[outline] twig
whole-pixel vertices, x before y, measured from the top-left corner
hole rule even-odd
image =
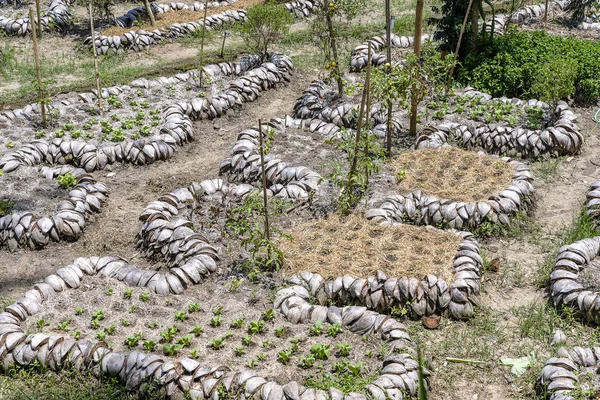
[[[456,358],[446,357],[445,361],[456,363],[478,364],[483,364],[487,363],[485,361],[477,360],[464,359]]]

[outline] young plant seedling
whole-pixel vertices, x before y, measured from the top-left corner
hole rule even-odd
[[[136,309],[134,305],[131,305],[130,310],[129,308],[129,313],[135,313]]]
[[[63,321],[58,323],[58,327],[59,329],[64,331],[68,331],[69,323],[69,321]]]
[[[221,337],[219,338],[214,338],[210,339],[210,345],[213,349],[218,350],[224,347],[226,338],[225,337]]]
[[[220,326],[222,322],[222,318],[221,315],[215,315],[215,316],[211,318],[210,323],[211,326],[214,327],[218,327]]]
[[[153,352],[157,344],[157,340],[153,340],[155,339],[151,340],[147,340],[143,342],[143,349],[149,352]]]
[[[314,356],[311,354],[310,354],[306,356],[299,356],[300,366],[305,369],[311,368],[314,364],[316,360]]]
[[[129,288],[127,289],[126,289],[123,295],[123,298],[126,299],[131,299],[133,293],[133,289]]]
[[[202,334],[203,330],[203,328],[197,325],[195,325],[190,331],[190,333],[192,333],[196,336],[200,336]]]
[[[334,324],[329,326],[327,330],[327,335],[331,337],[336,337],[341,331],[341,324],[337,323],[339,324]]]
[[[115,325],[114,323],[109,326],[104,328],[103,331],[107,333],[107,334],[113,336],[115,332]]]
[[[286,327],[282,326],[279,326],[275,328],[274,332],[275,336],[279,338],[283,336],[286,332]]]
[[[218,307],[212,311],[215,317],[216,316],[221,316],[223,309],[223,307],[221,306],[219,307]]]
[[[193,335],[186,335],[177,340],[177,344],[180,344],[185,347],[190,347],[190,343],[193,338]]]
[[[178,321],[184,322],[187,318],[187,314],[186,311],[177,311],[175,314],[175,320]]]
[[[200,355],[200,349],[196,348],[190,350],[190,356],[195,359],[199,357]]]
[[[277,356],[279,361],[284,364],[288,364],[290,360],[293,353],[292,350],[288,350],[290,349],[286,350],[283,350],[278,352]]]
[[[266,349],[270,348],[272,345],[273,344],[269,341],[263,341],[262,343],[262,347]]]
[[[150,297],[149,293],[145,292],[139,295],[139,299],[144,302],[147,302],[150,298]]]
[[[352,349],[352,347],[348,342],[344,341],[341,342],[341,343],[336,346],[336,348],[338,352],[341,356],[347,357]]]
[[[236,356],[242,356],[246,351],[247,347],[243,346],[237,346],[234,351]]]
[[[76,307],[75,311],[75,315],[78,316],[82,315],[84,313],[84,309],[81,307]]]
[[[99,320],[97,319],[92,319],[90,323],[90,327],[93,329],[98,329],[100,326]]]
[[[140,341],[141,341],[142,337],[141,333],[137,333],[132,336],[130,336],[125,339],[125,343],[129,349],[136,347]]]
[[[131,322],[129,320],[125,319],[121,321],[122,325],[126,327],[131,325]]]
[[[328,359],[328,358],[330,354],[330,345],[318,344],[316,344],[312,346],[310,350],[310,354],[314,356],[317,359],[324,360]]]
[[[263,313],[263,319],[266,321],[270,321],[274,319],[275,317],[275,310],[271,308],[272,309],[265,310]]]
[[[99,341],[104,341],[106,337],[106,332],[102,331],[104,332],[100,332],[96,334],[96,339],[101,340]]]
[[[165,343],[163,346],[163,353],[168,356],[174,356],[178,354],[183,348],[183,346],[178,344],[173,344]]]
[[[107,290],[107,294],[108,296],[112,296],[114,291],[115,290],[111,287],[110,286]]]
[[[263,333],[265,329],[264,324],[265,326],[264,321],[260,320],[256,320],[258,321],[251,321],[249,327],[249,333],[254,334],[252,335]]]
[[[199,312],[201,308],[201,307],[200,303],[192,303],[188,306],[187,310],[189,314],[190,313]]]
[[[161,336],[162,341],[169,343],[173,341],[179,329],[175,326],[170,326],[160,333],[160,338]]]
[[[74,337],[74,339],[79,340],[81,336],[81,331],[79,330],[75,330],[72,334]]]
[[[247,347],[251,345],[253,341],[253,337],[251,336],[245,336],[241,338],[242,344]]]
[[[237,318],[232,320],[232,327],[237,328],[235,329],[240,329],[243,327],[245,320],[244,318]]]
[[[316,321],[314,325],[311,326],[309,330],[309,334],[312,336],[320,336],[323,332],[324,329],[323,324],[321,321]]]
[[[349,364],[347,367],[350,372],[356,377],[359,376],[363,368],[363,364],[362,362],[357,362],[355,365]]]
[[[146,325],[148,328],[153,329],[153,330],[158,328],[158,323],[155,321],[151,322],[148,322]]]

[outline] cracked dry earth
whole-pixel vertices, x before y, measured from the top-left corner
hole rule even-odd
[[[594,109],[573,108],[579,116],[578,123],[587,140],[580,155],[561,158],[557,168],[548,178],[543,175],[544,167],[554,161],[530,162],[534,174],[537,204],[526,229],[514,238],[497,238],[479,241],[487,259],[501,258],[500,272],[486,272],[483,278],[481,302],[483,306],[474,320],[466,322],[444,320],[437,331],[425,331],[417,320],[407,322],[412,338],[420,344],[432,368],[430,400],[472,399],[501,400],[533,397],[531,384],[510,376],[509,369],[499,364],[498,359],[505,357],[521,357],[538,348],[535,342],[522,340],[514,309],[547,300],[545,290],[537,286],[538,266],[558,249],[547,245],[548,241],[560,235],[582,208],[589,185],[600,177],[600,162],[596,160],[600,126],[592,121]],[[313,77],[297,71],[290,84],[264,94],[255,102],[233,111],[218,120],[194,122],[195,139],[191,144],[179,149],[171,160],[140,167],[124,165],[93,173],[94,177],[106,183],[111,195],[102,210],[88,226],[85,233],[77,242],[53,244],[40,251],[21,250],[11,254],[3,248],[0,252],[0,299],[8,303],[18,298],[36,282],[78,257],[112,255],[131,260],[136,258],[135,237],[140,225],[137,217],[147,204],[166,192],[217,176],[220,161],[229,155],[231,147],[240,131],[257,122],[290,113],[294,103]],[[536,377],[544,360],[553,355],[542,350],[537,355],[538,363],[530,368],[531,375]],[[478,364],[448,363],[446,357],[482,360]]]

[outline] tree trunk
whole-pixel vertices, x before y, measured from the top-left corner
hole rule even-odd
[[[415,24],[414,47],[414,53],[418,60],[420,59],[421,55],[422,26],[423,14],[424,0],[417,0],[416,17]],[[417,129],[418,97],[416,91],[417,89],[414,83],[411,90],[412,94],[411,103],[410,128],[410,134],[415,137],[417,133]],[[417,73],[421,73],[418,70]]]
[[[471,49],[469,50],[473,50],[477,48],[478,34],[478,25],[479,15],[478,6],[476,6],[471,8],[471,15],[470,13],[471,21]],[[475,0],[479,2],[481,0]]]
[[[144,0],[144,4],[146,9],[146,11],[149,17],[151,22],[151,26],[154,27],[156,24],[153,12],[150,5],[149,0]]]

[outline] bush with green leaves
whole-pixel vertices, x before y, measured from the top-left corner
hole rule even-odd
[[[470,54],[465,60],[460,77],[461,81],[496,97],[537,97],[551,101],[564,100],[570,95],[575,95],[576,99],[588,102],[600,98],[600,43],[576,38],[550,35],[543,31],[520,31],[512,27],[502,36],[496,37],[485,46],[481,46],[478,52]]]
[[[57,179],[58,184],[62,187],[66,189],[69,189],[77,184],[77,180],[70,172],[63,175],[59,175]]]
[[[252,51],[259,53],[267,52],[270,44],[282,37],[288,31],[289,25],[295,21],[284,5],[279,5],[273,1],[268,1],[263,4],[258,4],[251,7],[247,11],[247,21],[241,24],[236,24],[236,29],[241,35],[245,42]]]

